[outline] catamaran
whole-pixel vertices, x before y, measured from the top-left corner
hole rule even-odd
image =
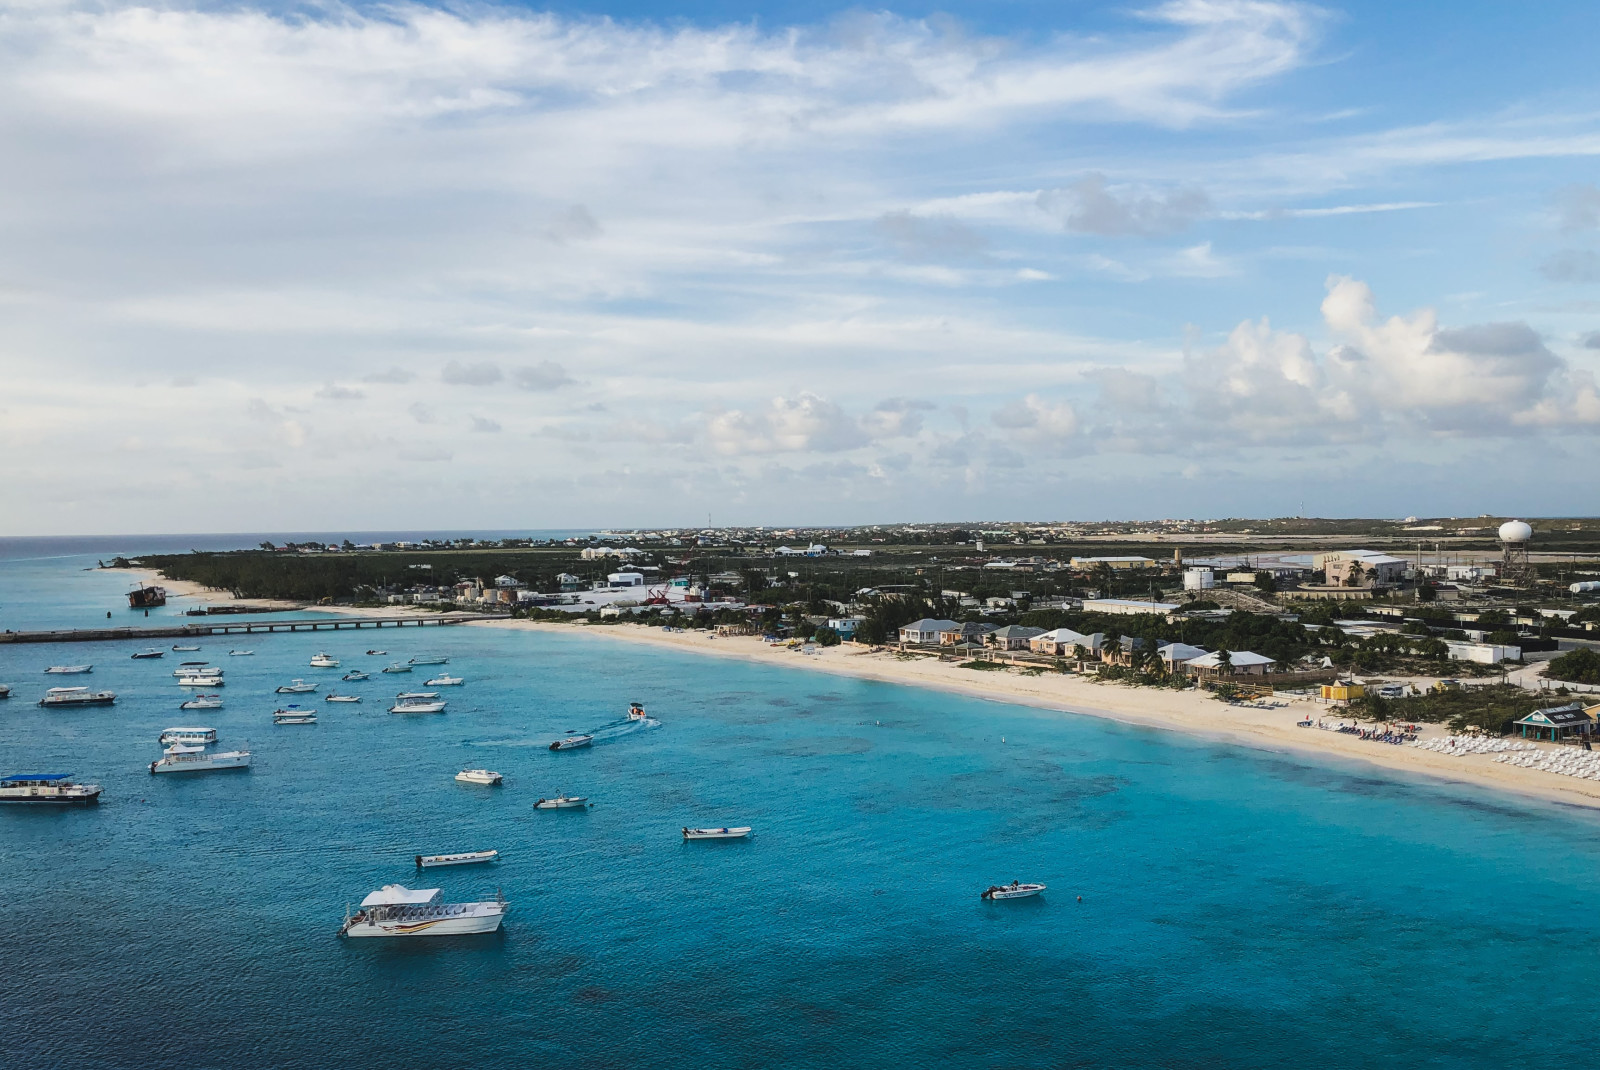
[[[110,705],[115,702],[116,694],[110,691],[93,691],[87,687],[51,687],[39,702],[40,706],[52,707],[57,706],[81,706]]]
[[[337,668],[340,664],[339,660],[326,653],[318,653],[311,658],[310,663],[310,667],[317,668]]]
[[[0,803],[84,804],[97,802],[103,789],[97,784],[77,784],[70,780],[70,774],[15,774],[0,777]]]
[[[509,906],[501,894],[491,901],[448,904],[441,903],[441,889],[410,889],[394,883],[370,894],[360,903],[360,909],[354,916],[347,914],[339,932],[340,937],[402,937],[467,934],[493,932],[499,929]]]
[[[244,768],[250,765],[251,755],[248,750],[209,752],[203,747],[175,743],[165,749],[162,758],[149,764],[150,774],[182,773]]]
[[[179,743],[191,746],[204,746],[215,743],[217,739],[217,731],[212,727],[171,727],[161,731],[158,742],[164,746]]]

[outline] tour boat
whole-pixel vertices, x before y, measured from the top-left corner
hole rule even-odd
[[[292,705],[274,711],[274,724],[288,725],[297,724],[314,724],[317,720],[317,715],[313,710],[301,708],[297,705]]]
[[[73,665],[71,666],[53,666],[49,667],[45,670],[45,674],[63,675],[84,674],[92,672],[93,665]]]
[[[202,747],[174,744],[164,750],[162,758],[152,762],[148,767],[151,774],[180,773],[246,768],[250,765],[251,755],[247,750],[208,752]]]
[[[415,863],[418,868],[426,868],[494,862],[498,857],[498,850],[479,851],[434,855],[415,855]]]
[[[360,696],[350,695],[340,695],[330,692],[325,698],[326,702],[335,703],[359,703],[363,700]]]
[[[299,678],[295,678],[291,684],[278,686],[275,693],[284,694],[292,694],[311,693],[317,690],[316,685],[308,683]]]
[[[472,769],[459,771],[454,778],[459,782],[473,783],[485,785],[501,785],[503,778],[501,773],[484,769]]]
[[[178,652],[194,652],[199,650],[201,646],[195,645],[174,645],[171,649]]]
[[[99,785],[74,783],[69,778],[71,774],[16,774],[0,777],[0,803],[15,803],[87,804],[97,802],[102,790]]]
[[[459,686],[464,683],[464,679],[460,677],[453,677],[446,674],[425,681],[425,686]]]
[[[448,703],[444,701],[397,701],[395,705],[391,707],[388,712],[392,714],[427,714],[443,712]]]
[[[93,691],[86,687],[58,687],[49,689],[39,702],[39,706],[76,706],[109,705],[115,703],[116,693],[109,691]]]
[[[204,727],[170,727],[160,733],[158,742],[164,746],[179,743],[191,746],[203,746],[215,743],[217,739],[217,733],[214,728]]]
[[[158,659],[164,657],[165,651],[157,649],[148,649],[143,651],[135,653],[130,657],[134,660],[151,659]]]
[[[312,657],[309,663],[310,667],[319,668],[337,668],[340,664],[339,660],[328,654],[324,653],[318,653]]]
[[[255,652],[252,650],[229,650],[229,656],[253,656]]]
[[[551,799],[542,798],[536,801],[533,808],[550,810],[563,809],[583,809],[589,805],[586,797],[568,797],[563,794]]]
[[[370,894],[361,902],[358,913],[346,916],[339,932],[340,937],[407,937],[469,934],[493,932],[499,929],[509,905],[501,895],[490,901],[448,904],[441,903],[441,889],[410,889],[394,883]]]
[[[430,655],[413,657],[408,660],[408,664],[415,666],[426,665],[440,665],[447,664],[449,660],[447,656]]]
[[[194,696],[179,705],[181,710],[204,709],[215,709],[222,708],[223,702],[220,696],[214,695],[201,694]]]
[[[177,685],[181,687],[220,687],[225,686],[225,681],[220,674],[187,674],[177,678]]]
[[[171,673],[175,678],[189,675],[223,675],[224,671],[220,667],[210,666],[206,661],[187,661],[182,663]]]
[[[386,656],[388,652],[384,650],[369,649],[365,653],[370,656]]]
[[[370,678],[368,673],[357,670],[351,670],[341,677],[341,681],[364,681]]]
[[[697,829],[683,828],[682,832],[684,840],[719,840],[748,838],[752,830],[751,827],[725,827],[721,828],[703,828]]]
[[[390,665],[380,671],[387,674],[410,673],[412,669],[411,665],[402,664],[397,662]]]
[[[549,747],[551,751],[556,751],[586,747],[592,744],[594,736],[590,735],[573,735],[552,742]]]
[[[627,720],[638,721],[642,721],[647,719],[647,715],[643,706],[636,702],[632,702],[627,714]]]
[[[1046,890],[1046,885],[1042,883],[1021,883],[1015,880],[1009,885],[991,886],[981,893],[981,898],[987,900],[1004,900],[1024,898],[1035,896]]]
[[[165,605],[167,596],[164,588],[156,585],[141,585],[137,586],[127,594],[129,607],[135,609],[145,609],[159,607]]]

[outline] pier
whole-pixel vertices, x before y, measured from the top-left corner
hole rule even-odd
[[[504,615],[492,614],[449,613],[427,616],[415,615],[388,617],[340,616],[321,618],[281,619],[265,621],[237,621],[226,623],[196,623],[159,627],[123,627],[34,631],[7,631],[0,634],[0,643],[40,643],[198,638],[280,632],[333,631],[368,628],[457,625],[476,621],[505,619]]]

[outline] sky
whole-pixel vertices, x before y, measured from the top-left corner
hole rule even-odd
[[[1243,516],[1574,515],[1600,513],[1600,83],[1593,58],[1600,8],[1592,3],[1306,4],[1237,0],[1106,3],[1029,0],[863,7],[775,2],[369,5],[0,0],[0,535],[419,527],[528,528]]]

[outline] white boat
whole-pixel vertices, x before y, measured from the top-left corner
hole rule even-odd
[[[397,703],[387,711],[392,714],[426,714],[439,713],[444,711],[448,703],[444,701],[403,701]]]
[[[368,673],[357,670],[351,670],[341,677],[341,681],[365,681],[371,677]]]
[[[163,752],[163,757],[149,764],[150,774],[202,772],[207,771],[246,768],[250,765],[251,755],[247,750],[208,752],[202,747],[173,744]]]
[[[204,675],[196,674],[194,675],[186,675],[178,677],[176,682],[179,687],[220,687],[225,686],[225,679],[219,674],[210,674]]]
[[[412,666],[399,663],[393,663],[381,670],[384,673],[389,674],[408,673],[412,671]]]
[[[330,692],[325,698],[325,702],[336,703],[359,703],[363,700],[360,696],[350,695],[340,695]]]
[[[97,802],[103,789],[97,784],[76,784],[70,780],[70,774],[15,774],[0,777],[0,803],[84,804]]]
[[[449,904],[441,903],[441,889],[410,889],[398,884],[385,886],[364,898],[356,915],[346,915],[338,935],[352,937],[404,937],[450,935],[493,932],[499,929],[509,906],[501,895],[490,901]]]
[[[274,711],[274,724],[314,724],[317,720],[317,715],[313,710],[301,708],[297,705],[292,705]]]
[[[369,649],[365,653],[370,656],[385,656],[389,653],[384,650]]]
[[[459,686],[464,683],[464,679],[460,677],[454,677],[445,674],[430,679],[424,682],[426,686]]]
[[[684,840],[717,840],[740,839],[748,838],[752,831],[752,827],[724,827],[722,828],[704,828],[696,829],[684,828],[682,832]]]
[[[501,773],[484,769],[472,769],[458,772],[455,777],[457,782],[473,783],[485,785],[501,785],[503,778]]]
[[[591,745],[594,737],[590,735],[572,735],[567,737],[553,741],[549,746],[549,750],[556,751],[586,747]]]
[[[1022,883],[1014,880],[1010,885],[991,886],[981,893],[981,898],[987,900],[1004,900],[1024,898],[1035,896],[1046,890],[1046,885],[1042,883]]]
[[[179,743],[191,746],[204,746],[215,743],[217,739],[217,731],[212,727],[170,727],[160,733],[158,742],[164,746]]]
[[[223,701],[219,695],[200,694],[194,696],[179,705],[181,710],[216,709],[223,707]]]
[[[224,671],[220,667],[212,666],[206,661],[189,661],[181,663],[172,673],[173,677],[180,677],[188,675],[223,675]]]
[[[536,801],[533,808],[546,810],[569,809],[585,809],[589,804],[586,797],[570,797],[563,794],[551,799],[542,798]]]
[[[440,665],[447,664],[449,660],[447,656],[430,655],[413,657],[408,660],[408,664],[415,666],[426,665]]]
[[[631,721],[642,721],[647,719],[647,715],[643,706],[639,703],[633,701],[630,705],[627,715],[627,719]]]
[[[231,650],[227,653],[231,656],[253,656],[255,652],[252,650]]]
[[[110,691],[93,691],[86,687],[57,687],[48,689],[45,695],[39,702],[39,706],[77,706],[110,705],[115,702],[116,694]]]
[[[430,701],[439,699],[440,696],[438,692],[404,692],[396,694],[396,700],[400,702],[415,701]]]
[[[417,868],[426,868],[494,862],[498,857],[498,850],[484,850],[486,851],[465,852],[435,855],[415,855],[415,861]]]
[[[276,688],[276,694],[292,694],[311,693],[317,691],[317,686],[306,682],[300,678],[296,678],[288,685],[282,685]]]
[[[0,699],[6,699],[10,697],[11,693],[11,689],[9,685],[0,684]]]
[[[72,665],[70,666],[54,666],[48,667],[45,671],[46,674],[64,675],[83,674],[92,672],[93,665]]]
[[[131,658],[135,660],[152,659],[158,659],[164,657],[165,651],[157,649],[149,649],[132,654]]]
[[[317,668],[337,668],[340,664],[339,660],[328,654],[324,653],[318,653],[312,657],[309,663],[310,667]]]
[[[171,648],[173,651],[186,652],[192,652],[200,650],[200,646],[196,645],[175,645]]]

